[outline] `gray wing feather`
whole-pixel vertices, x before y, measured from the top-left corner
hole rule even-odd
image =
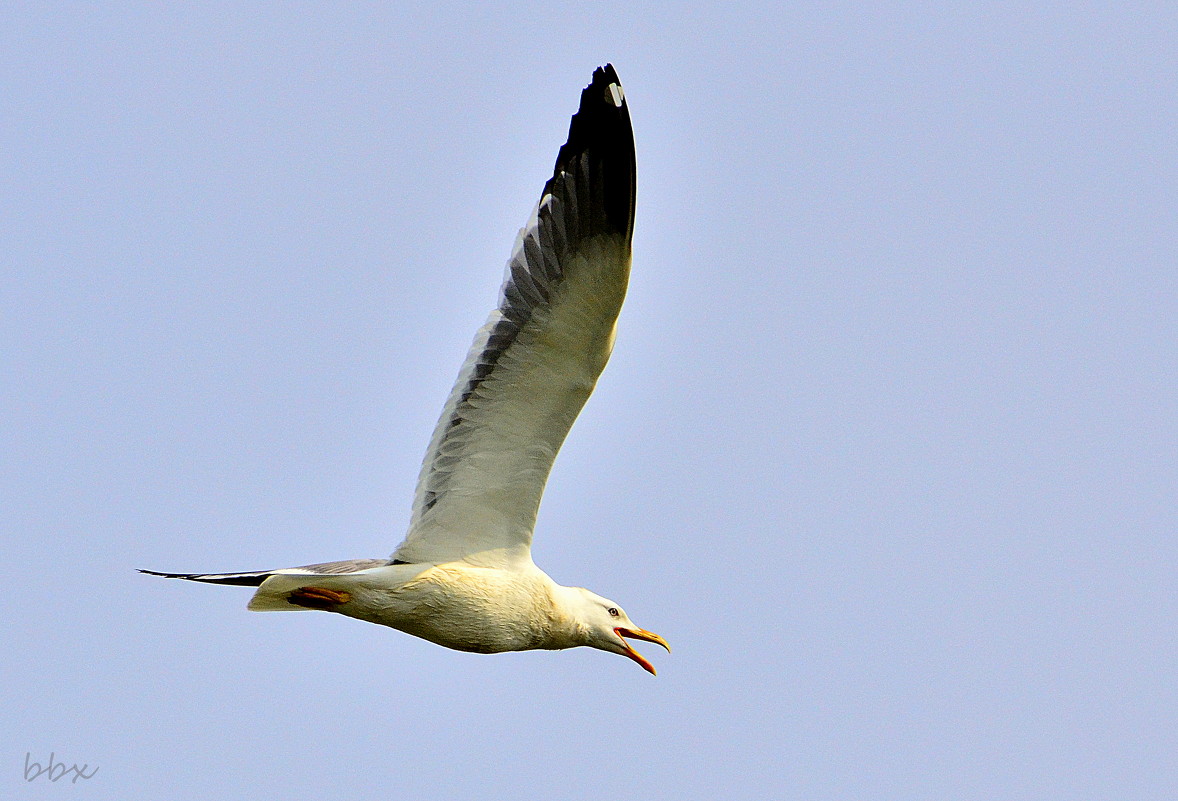
[[[570,125],[569,137],[526,227],[520,231],[507,267],[499,304],[479,331],[436,426],[419,478],[409,533],[392,557],[399,562],[436,562],[460,559],[497,565],[527,557],[538,506],[553,460],[609,357],[617,316],[624,298],[629,271],[634,212],[634,150],[628,110],[615,71],[609,66],[597,70]]]

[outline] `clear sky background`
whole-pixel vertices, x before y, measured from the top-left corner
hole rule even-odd
[[[4,563],[0,793],[4,798],[309,799],[1170,799],[1178,797],[1178,513],[1178,163],[1178,10],[1168,3],[592,4],[72,4],[8,3],[0,14],[0,505]],[[496,299],[504,262],[542,187],[593,67],[614,62],[629,96],[638,150],[638,204],[632,281],[613,359],[557,462],[541,512],[534,556],[555,579],[609,595],[676,649],[642,648],[661,671],[656,679],[622,657],[588,650],[483,656],[452,652],[400,633],[327,614],[247,614],[249,590],[166,582],[133,571],[259,569],[389,553],[403,536],[422,450],[472,337]],[[22,778],[24,760],[50,754],[100,771],[72,788]]]

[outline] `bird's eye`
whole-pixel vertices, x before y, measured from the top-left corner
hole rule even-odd
[[[620,614],[619,610],[615,607],[611,607],[607,609],[607,611],[611,617],[618,617]]]

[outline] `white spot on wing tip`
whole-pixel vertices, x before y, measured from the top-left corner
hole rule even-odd
[[[610,97],[615,107],[621,107],[624,100],[624,94],[621,86],[615,82],[608,85]]]

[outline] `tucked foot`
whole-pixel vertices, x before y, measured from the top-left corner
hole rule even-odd
[[[346,603],[351,600],[351,594],[345,591],[318,587],[307,586],[293,590],[288,597],[290,603],[312,609],[328,610],[340,604]]]

